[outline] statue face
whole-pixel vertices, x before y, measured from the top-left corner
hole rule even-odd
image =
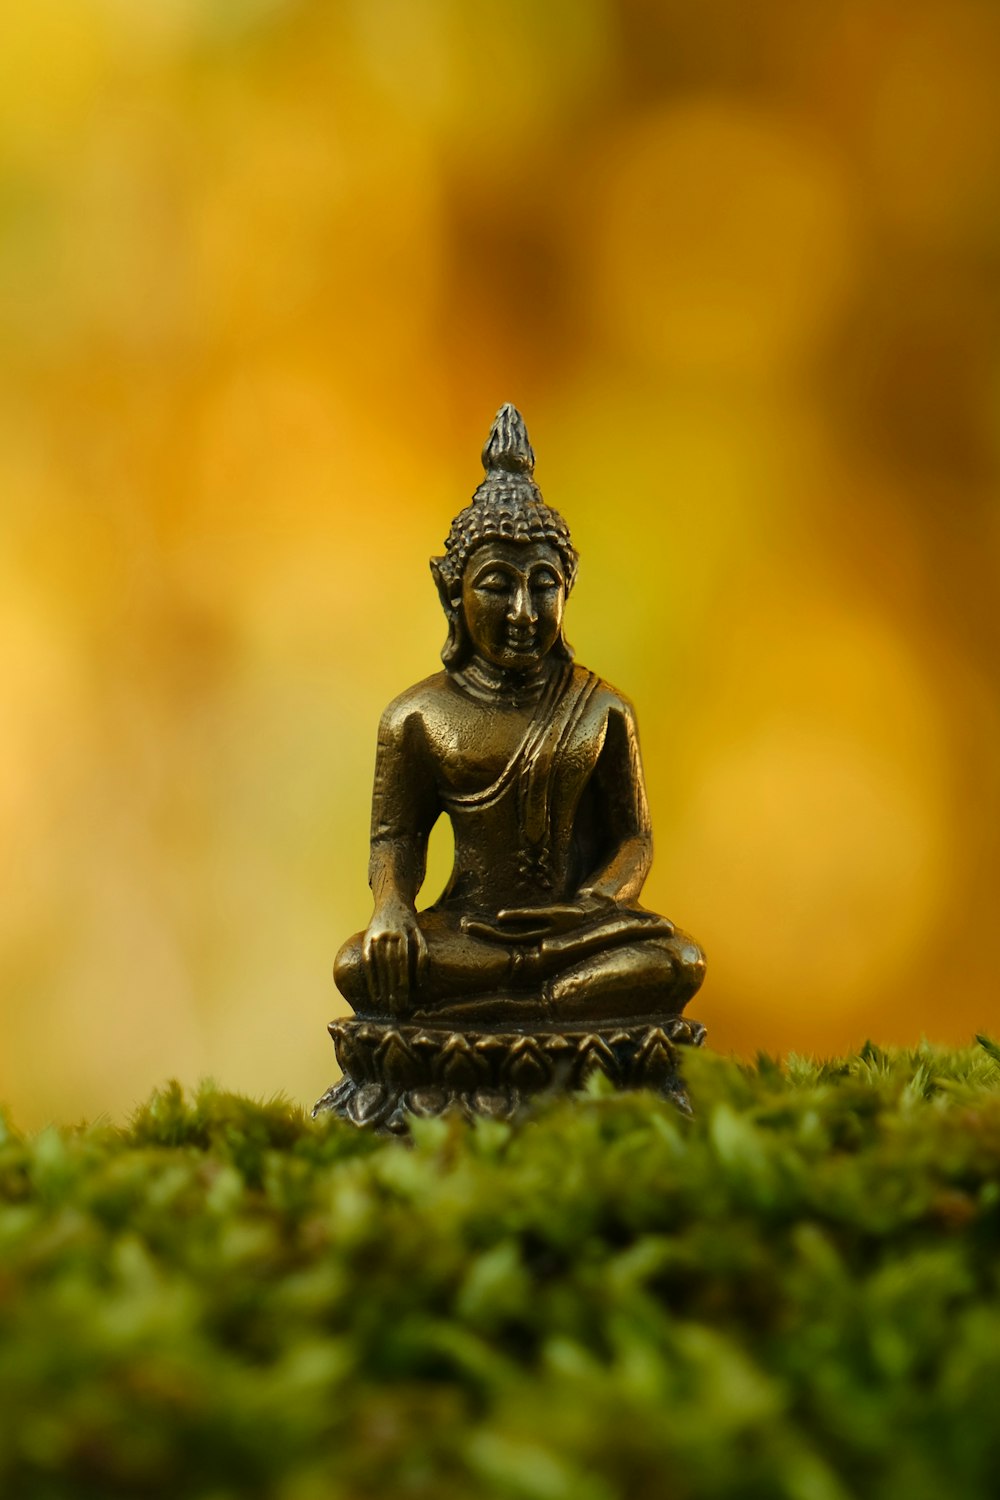
[[[526,670],[546,656],[560,635],[565,599],[565,581],[562,563],[557,551],[546,543],[486,542],[472,552],[463,574],[462,601],[466,624],[474,646],[481,656],[496,665],[509,670]]]

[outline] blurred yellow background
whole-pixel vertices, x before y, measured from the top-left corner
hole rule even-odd
[[[997,1024],[1000,558],[1000,9],[974,0],[705,0],[37,0],[5,7],[0,32],[2,414],[0,418],[0,832],[2,836],[0,1094],[24,1126],[105,1113],[117,1119],[167,1075],[312,1102],[336,1073],[324,1022],[345,1010],[329,979],[336,946],[367,919],[367,821],[376,721],[388,698],[436,668],[445,631],[426,563],[478,481],[480,443],[501,400],[525,412],[545,497],[568,517],[583,560],[567,631],[580,659],[629,693],[638,707],[658,850],[646,900],[695,934],[709,952],[709,981],[694,1007],[717,1049],[830,1052],[862,1042],[957,1041]],[[446,878],[447,846],[437,834],[428,901]]]

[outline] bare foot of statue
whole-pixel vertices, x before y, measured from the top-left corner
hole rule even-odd
[[[498,412],[482,455],[487,476],[452,525],[443,556],[430,564],[449,626],[442,671],[405,691],[386,708],[378,733],[369,873],[375,908],[368,928],[345,942],[335,962],[335,982],[360,1019],[331,1026],[346,1077],[316,1106],[389,1129],[405,1129],[405,1114],[458,1103],[469,1112],[506,1113],[527,1089],[505,1077],[498,1036],[527,1057],[537,1041],[534,1085],[580,1081],[588,1058],[559,1077],[544,1061],[567,1037],[597,1039],[589,1051],[618,1058],[616,1083],[648,1083],[683,1097],[670,1051],[674,1042],[701,1042],[705,1028],[680,1016],[704,976],[704,955],[693,940],[638,903],[653,852],[634,712],[628,700],[573,658],[562,627],[565,602],[576,578],[577,558],[565,521],[545,504],[533,479],[534,457],[520,413],[508,404]],[[442,814],[451,820],[455,843],[454,868],[443,895],[426,910],[416,911],[431,827]],[[628,1039],[653,1059],[630,1066]],[[435,1043],[450,1057],[451,1072],[433,1054]]]

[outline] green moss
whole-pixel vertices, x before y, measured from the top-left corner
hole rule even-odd
[[[871,1045],[844,1062],[759,1059],[753,1068],[701,1054],[687,1063],[695,1120],[641,1094],[552,1101],[517,1126],[418,1123],[413,1146],[371,1138],[335,1121],[317,1124],[283,1103],[257,1104],[206,1087],[188,1102],[174,1084],[153,1097],[128,1128],[49,1129],[30,1139],[0,1128],[0,1494],[19,1500],[120,1497],[307,1500],[467,1500],[635,1500],[646,1496],[829,1500],[993,1496],[1000,1465],[1000,1050],[986,1039],[974,1049],[885,1053]]]

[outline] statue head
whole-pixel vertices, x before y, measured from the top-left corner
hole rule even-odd
[[[459,668],[475,648],[497,665],[516,670],[523,669],[551,650],[568,659],[572,656],[562,630],[562,605],[575,580],[579,560],[563,517],[546,505],[533,479],[534,455],[521,414],[509,402],[499,409],[481,454],[486,475],[467,506],[455,517],[445,544],[445,555],[430,562],[449,625],[449,636],[441,655],[446,668]]]

